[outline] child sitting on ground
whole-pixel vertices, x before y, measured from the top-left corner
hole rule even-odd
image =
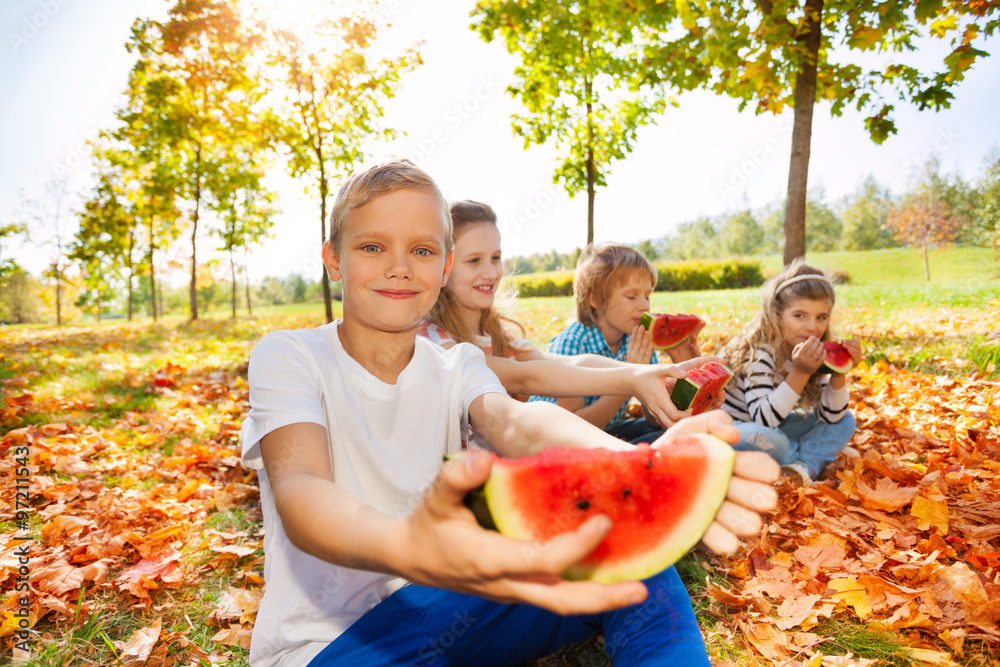
[[[611,527],[607,517],[596,517],[538,548],[481,528],[462,499],[489,477],[491,457],[478,452],[441,464],[443,455],[461,452],[469,424],[502,456],[529,455],[547,446],[628,447],[564,410],[511,400],[475,346],[460,344],[447,351],[415,334],[437,298],[450,270],[452,233],[449,212],[434,181],[410,162],[396,159],[352,176],[341,188],[334,203],[323,259],[331,279],[343,281],[343,318],[315,329],[270,332],[253,348],[248,371],[251,409],[242,429],[243,461],[258,472],[263,514],[266,588],[254,628],[249,661],[256,667],[319,667],[327,665],[515,665],[533,660],[604,629],[607,650],[615,665],[709,664],[687,593],[672,568],[643,582],[566,581],[558,575],[593,549]],[[739,452],[727,501],[702,539],[712,550],[728,552],[738,547],[738,535],[754,535],[762,528],[757,512],[774,507],[778,465],[759,452]],[[681,422],[655,446],[667,446],[675,433],[708,432],[734,443],[737,435],[728,416],[718,411]]]
[[[471,343],[481,348],[487,358],[487,363],[512,395],[533,394],[554,397],[574,397],[586,394],[620,394],[637,396],[650,413],[661,424],[671,425],[684,415],[669,400],[669,390],[676,378],[683,377],[684,368],[668,365],[640,366],[594,354],[568,356],[540,351],[524,338],[524,329],[517,321],[503,314],[497,307],[496,301],[500,282],[504,274],[496,213],[488,204],[461,199],[450,204],[455,237],[454,260],[448,282],[417,333],[448,349],[459,342]]]
[[[819,270],[809,266],[800,259],[791,263],[764,285],[761,297],[761,309],[752,320],[720,353],[735,374],[728,386],[723,409],[735,419],[742,438],[736,448],[765,451],[807,485],[840,450],[855,453],[847,445],[855,430],[855,419],[848,407],[849,398],[845,375],[821,370],[825,359],[824,341],[831,340],[830,322],[835,299],[833,283]],[[856,365],[862,360],[861,346],[857,340],[844,340],[843,344]]]
[[[648,330],[639,324],[642,314],[650,310],[650,296],[657,282],[657,270],[638,250],[622,245],[606,243],[586,246],[579,258],[574,278],[574,298],[578,320],[555,336],[548,346],[548,352],[563,355],[591,354],[636,364],[658,364]],[[554,399],[534,395],[530,400],[555,402],[620,439],[632,442],[648,442],[662,434],[660,425],[649,421],[648,417],[629,418],[627,412],[630,396],[610,394]],[[684,344],[667,351],[676,364],[684,363],[685,370],[701,365],[715,358],[698,356],[697,329]]]

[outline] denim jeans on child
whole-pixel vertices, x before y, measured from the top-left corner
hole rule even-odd
[[[838,423],[827,423],[813,414],[805,415],[792,413],[775,429],[752,422],[735,421],[735,425],[741,436],[740,442],[733,448],[739,450],[754,450],[766,452],[781,465],[799,461],[805,465],[811,478],[815,478],[826,464],[834,460],[837,452],[845,447],[855,432],[856,420],[849,410]]]
[[[706,651],[688,594],[673,567],[645,581],[649,594],[645,603],[610,612],[578,616],[561,616],[527,604],[501,604],[470,595],[410,584],[374,607],[317,655],[307,667],[327,667],[335,665],[412,665],[438,667],[465,665],[479,667],[514,667],[554,653],[564,645],[582,640],[604,629],[605,649],[616,667],[660,666],[665,665],[709,667]]]

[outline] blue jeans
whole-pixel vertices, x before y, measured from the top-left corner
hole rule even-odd
[[[649,424],[645,418],[631,418],[617,423],[604,429],[608,433],[619,439],[635,444],[645,443],[650,444],[660,437],[665,431],[661,428]]]
[[[561,616],[527,604],[501,604],[473,596],[417,585],[408,585],[374,607],[317,655],[307,667],[327,667],[335,665],[390,665],[511,667],[550,655],[566,644],[580,641],[604,629],[606,651],[616,667],[632,667],[670,664],[701,667],[710,665],[688,594],[673,567],[645,581],[650,593],[644,603],[615,611],[583,616]]]
[[[815,478],[826,464],[834,460],[837,452],[845,447],[855,432],[856,422],[852,412],[848,410],[840,422],[830,424],[811,414],[805,416],[795,413],[791,414],[775,429],[752,422],[735,421],[735,425],[741,436],[740,441],[734,448],[738,450],[754,450],[767,452],[781,465],[798,461],[805,465],[811,477]]]

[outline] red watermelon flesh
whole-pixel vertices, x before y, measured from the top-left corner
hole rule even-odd
[[[612,520],[612,529],[592,553],[563,573],[563,577],[607,582],[644,579],[667,568],[699,541],[725,498],[733,466],[733,447],[713,436],[701,434],[679,437],[655,448],[643,444],[625,451],[551,447],[534,456],[517,459],[497,458],[482,492],[471,501],[481,523],[515,539],[543,542],[575,529],[592,516],[603,514]],[[488,513],[495,527],[482,519]]]
[[[832,373],[846,373],[853,368],[853,361],[848,351],[841,343],[832,341],[822,342],[826,352],[826,358],[821,371]]]
[[[691,371],[688,371],[685,378],[677,380],[671,393],[671,400],[678,409],[683,410],[691,409],[693,415],[701,414],[710,408],[733,376],[732,372],[725,366],[720,363],[713,361]]]
[[[654,349],[665,350],[676,347],[685,341],[703,321],[697,315],[683,314],[660,314],[642,313],[640,324],[650,331]]]

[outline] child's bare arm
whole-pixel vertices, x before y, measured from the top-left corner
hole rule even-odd
[[[685,374],[673,365],[642,365],[617,362],[607,368],[592,368],[567,364],[559,360],[545,360],[522,362],[500,357],[487,357],[487,363],[510,393],[569,398],[590,395],[611,396],[603,410],[596,418],[604,420],[601,427],[614,416],[628,396],[635,395],[658,423],[670,425],[689,415],[676,409],[669,397],[669,392],[676,380]],[[574,407],[579,410],[584,405],[581,399]]]
[[[596,518],[576,530],[553,539],[545,550],[527,549],[524,544],[479,527],[470,511],[462,503],[465,493],[483,483],[489,474],[490,458],[483,455],[447,462],[416,510],[404,518],[393,518],[376,510],[332,482],[324,428],[315,424],[295,424],[274,430],[262,439],[261,447],[269,482],[287,535],[295,546],[314,556],[339,565],[401,576],[413,582],[482,596],[499,601],[531,603],[562,614],[594,613],[639,603],[646,597],[645,587],[636,581],[604,586],[593,582],[569,582],[557,575],[593,549],[610,527],[606,519]]]
[[[376,556],[381,535],[394,520],[366,504],[333,481],[325,427],[311,423],[297,423],[276,429],[263,437],[260,446],[267,476],[284,529],[290,541],[304,552],[330,562],[348,567],[386,572],[390,570]],[[351,540],[337,539],[350,534]]]

